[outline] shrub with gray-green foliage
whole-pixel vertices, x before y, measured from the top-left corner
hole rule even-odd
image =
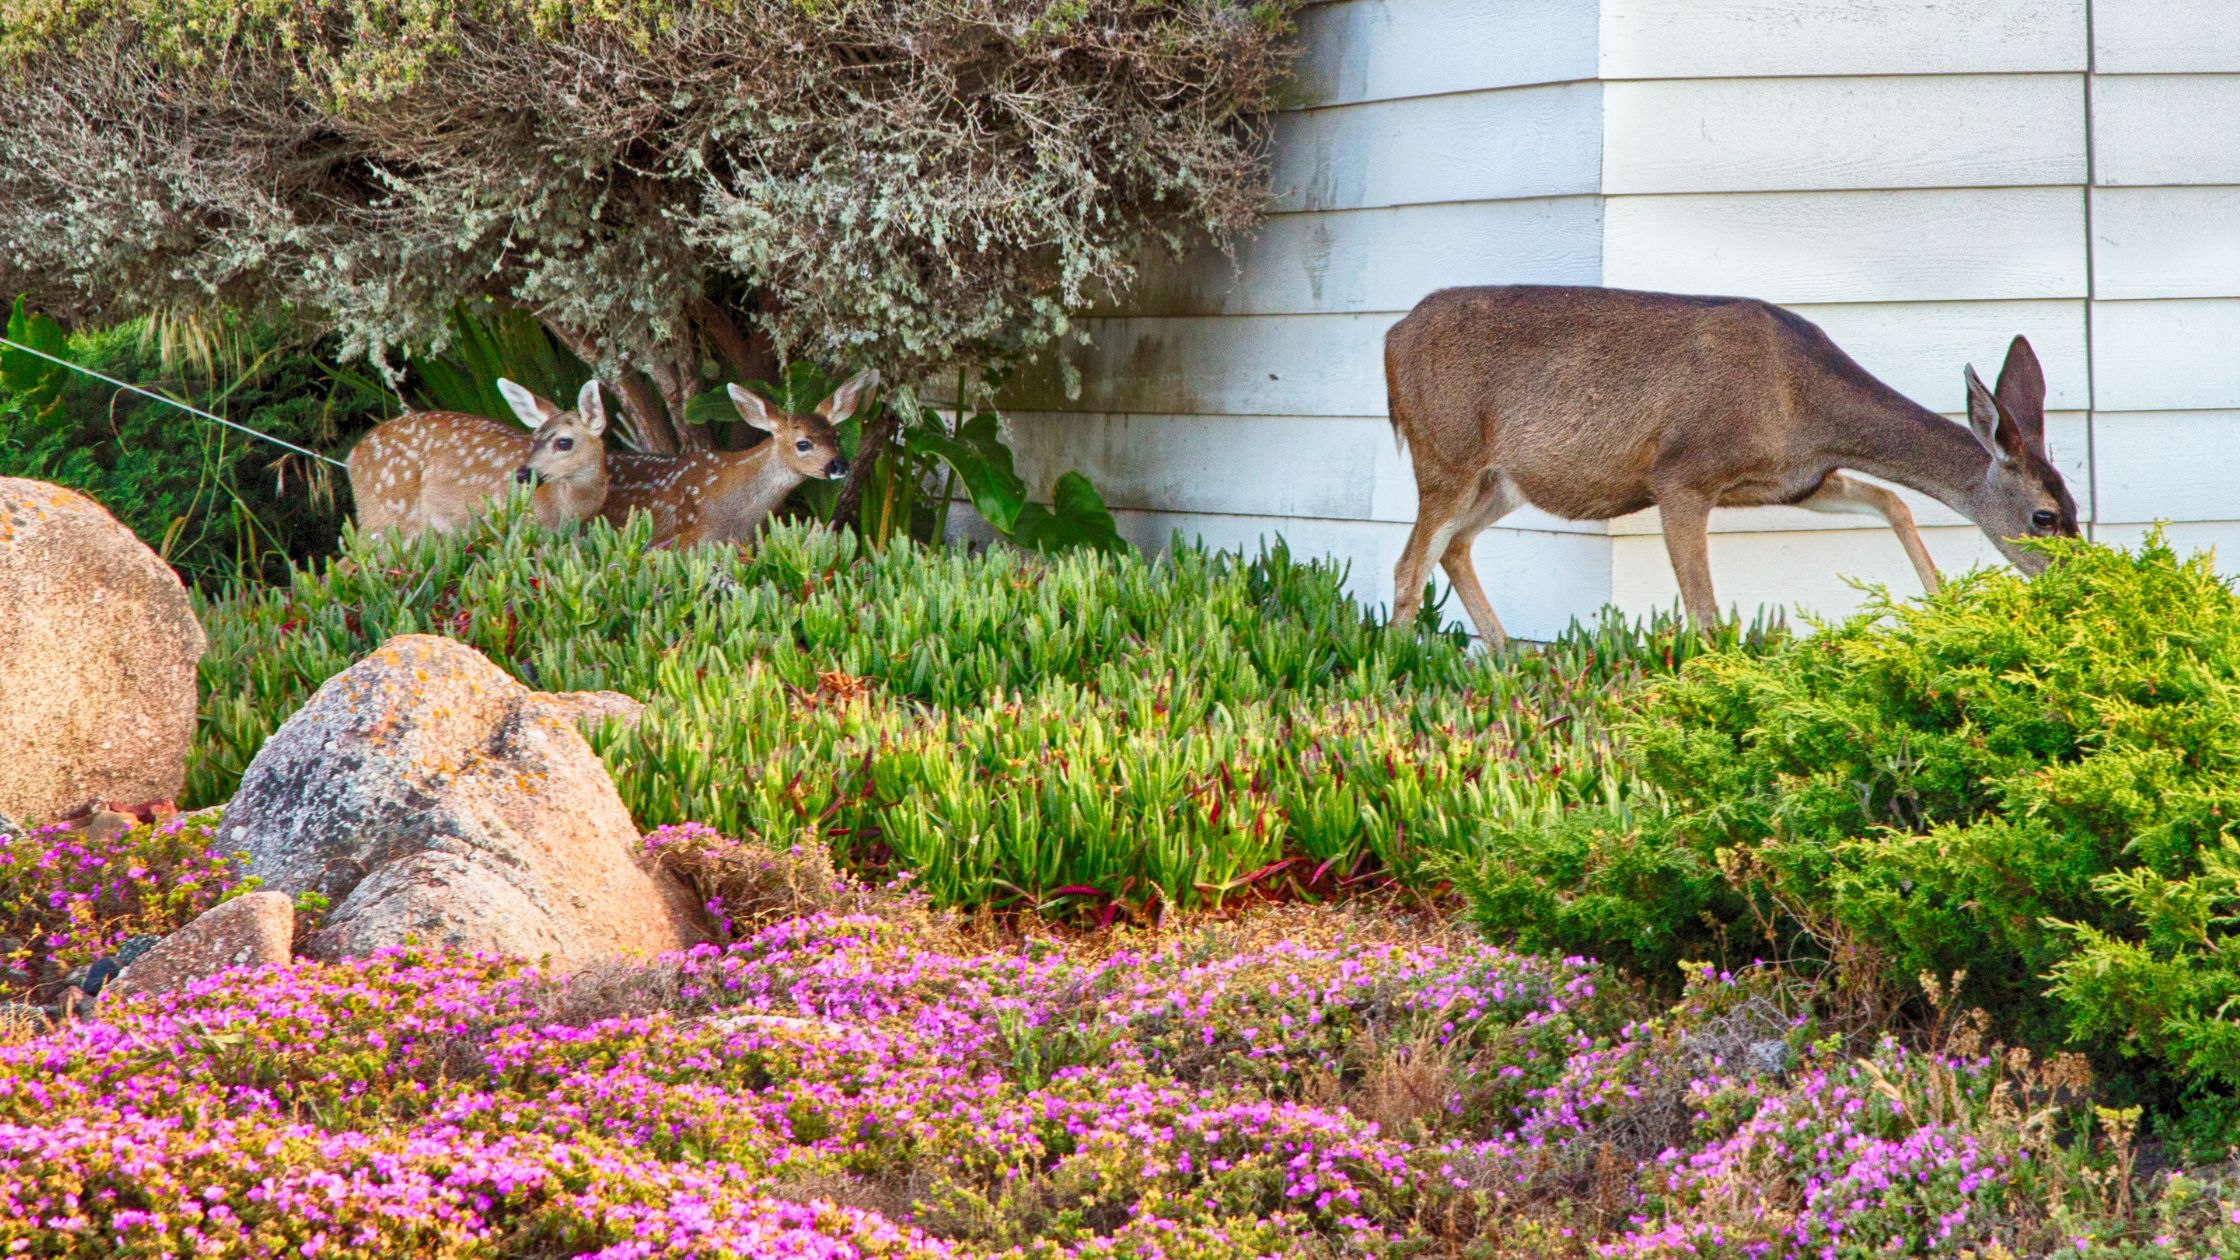
[[[738,380],[771,375],[758,332],[810,357],[877,364],[894,380],[961,358],[1050,345],[1096,286],[1125,284],[1148,241],[1246,225],[1260,208],[1265,178],[1256,128],[1282,77],[1291,0],[614,0],[581,5],[514,0],[435,5],[411,0],[0,0],[0,111],[12,132],[0,152],[0,292],[24,290],[73,315],[222,306],[334,324],[358,351],[437,343],[456,300],[489,295],[528,307],[587,358],[645,371],[624,385],[629,426],[654,447],[716,370]]]

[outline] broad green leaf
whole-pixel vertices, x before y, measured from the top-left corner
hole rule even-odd
[[[1115,520],[1091,482],[1076,471],[1068,471],[1053,486],[1053,504],[1047,508],[1031,503],[1021,512],[1012,536],[1016,543],[1047,553],[1080,547],[1115,553],[1133,549],[1118,533]]]
[[[1026,503],[1026,485],[1014,470],[1011,453],[1001,440],[997,418],[991,412],[979,412],[965,421],[954,435],[944,431],[937,415],[927,412],[927,422],[911,427],[903,439],[906,449],[920,457],[940,459],[955,472],[980,515],[1001,532],[1011,533]]]

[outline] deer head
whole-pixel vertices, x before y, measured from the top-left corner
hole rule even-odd
[[[2043,572],[2049,561],[2044,554],[2019,546],[2020,539],[2040,537],[2076,537],[2079,533],[2077,509],[2063,479],[2048,459],[2044,439],[2044,399],[2046,386],[2042,368],[2026,338],[2018,335],[2011,344],[1995,392],[1986,388],[1971,365],[1965,369],[1970,429],[1991,458],[1980,481],[1970,492],[1970,516],[2016,568],[2028,575]]]
[[[727,387],[730,398],[746,423],[771,435],[774,457],[803,479],[839,479],[847,475],[849,465],[838,446],[835,428],[855,412],[863,398],[879,380],[877,371],[869,368],[848,380],[817,406],[813,415],[800,415],[778,409],[754,393],[736,384]]]
[[[564,411],[510,380],[499,379],[498,388],[516,415],[534,431],[526,457],[515,473],[515,481],[531,488],[533,509],[539,525],[552,530],[599,513],[609,490],[603,438],[608,422],[596,379],[588,382],[580,389],[575,411]]]
[[[518,418],[534,432],[526,459],[514,474],[517,482],[534,487],[548,482],[587,487],[604,476],[603,436],[608,422],[596,379],[582,386],[575,411],[565,411],[509,379],[499,379],[498,388]]]

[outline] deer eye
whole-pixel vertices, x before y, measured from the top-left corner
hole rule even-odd
[[[805,439],[797,440],[796,447],[797,451],[804,453],[808,453],[812,450],[814,445],[812,441]]]
[[[554,444],[556,449],[564,452],[572,449],[574,445],[574,439],[563,437],[556,440]]]
[[[2050,530],[2056,526],[2058,519],[2056,513],[2047,509],[2039,509],[2032,514],[2032,522],[2034,527],[2041,530]]]

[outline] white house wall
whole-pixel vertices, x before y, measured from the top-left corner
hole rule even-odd
[[[2240,564],[2240,358],[2240,63],[2240,9],[2228,0],[2095,0],[2090,94],[2095,184],[2092,193],[2094,424],[2103,504],[2099,536],[2118,543],[2135,539],[2156,519],[2168,520],[2171,540],[2188,548],[2215,547],[2227,572]]]
[[[1387,328],[1430,290],[1459,283],[1578,283],[1765,296],[1812,318],[1874,373],[1936,412],[1959,412],[1963,363],[1991,377],[2012,334],[2029,334],[2049,372],[2050,443],[2081,504],[2111,538],[2134,538],[2157,515],[2179,522],[2172,537],[2219,542],[2240,563],[2240,512],[2220,486],[2240,424],[2240,35],[2231,0],[2094,0],[2040,0],[1335,0],[1307,10],[1297,105],[1275,125],[1276,212],[1236,253],[1153,263],[1118,308],[1093,313],[1079,398],[1066,399],[1055,369],[1033,374],[1009,398],[1024,469],[1041,485],[1073,467],[1097,480],[1137,540],[1158,544],[1176,530],[1234,547],[1277,536],[1349,563],[1354,591],[1381,603],[1414,510],[1413,479],[1386,426],[1380,342]],[[1611,600],[1636,613],[1676,597],[1653,512],[1603,526],[1523,512],[1486,534],[1476,553],[1496,605],[1514,631],[1542,637]],[[1723,602],[1847,610],[1858,601],[1845,575],[1915,585],[1896,541],[1866,520],[1762,509],[1715,514],[1712,564]],[[1996,559],[1987,541],[1943,507],[1914,498],[1933,553],[1956,567]]]

